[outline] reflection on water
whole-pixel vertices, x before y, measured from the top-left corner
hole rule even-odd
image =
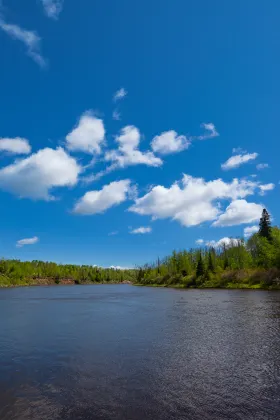
[[[88,286],[24,288],[0,290],[0,420],[23,419],[170,420],[175,419],[206,420],[280,420],[280,292],[242,291],[223,291],[193,290],[185,291],[134,287],[127,285],[107,286]]]

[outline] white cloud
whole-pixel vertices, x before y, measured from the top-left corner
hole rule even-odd
[[[195,243],[198,245],[203,245],[204,244],[204,240],[202,239],[198,239],[198,241],[197,239]]]
[[[84,215],[91,215],[105,212],[106,210],[123,202],[127,200],[132,189],[130,180],[126,179],[127,180],[116,181],[104,186],[101,190],[89,191],[84,196],[79,199],[74,208],[74,213]]]
[[[140,227],[135,229],[134,229],[129,233],[134,234],[143,234],[150,233],[152,232],[152,228],[150,227]]]
[[[41,39],[36,32],[26,30],[17,25],[13,24],[9,24],[4,21],[0,15],[0,28],[5,32],[12,38],[16,40],[20,41],[25,45],[27,49],[27,53],[39,66],[44,67],[46,66],[46,62],[42,55],[40,50],[41,46]]]
[[[31,151],[31,147],[27,139],[17,137],[15,138],[0,138],[0,151],[5,151],[14,154],[29,154]]]
[[[57,19],[62,10],[64,0],[41,0],[43,6],[46,14],[49,18]]]
[[[149,151],[147,152],[141,152],[138,148],[140,141],[141,136],[139,130],[134,126],[125,126],[121,131],[120,135],[115,138],[119,146],[117,150],[113,150],[106,153],[105,158],[106,161],[111,161],[114,165],[113,170],[117,167],[121,167],[123,168],[127,166],[134,165],[143,164],[149,166],[154,166],[156,167],[162,165],[162,160]]]
[[[230,248],[236,246],[238,246],[240,242],[240,240],[238,239],[226,237],[223,238],[217,241],[213,240],[211,241],[209,241],[205,244],[209,247],[218,248],[227,247],[225,248]]]
[[[169,154],[179,152],[184,150],[188,148],[190,144],[190,142],[186,137],[182,135],[178,135],[176,131],[172,130],[169,131],[165,132],[164,132],[154,138],[151,143],[151,146],[154,152],[157,152],[161,154]]]
[[[265,163],[260,163],[262,164],[259,164],[255,167],[259,170],[260,170],[264,169],[269,168],[269,164]]]
[[[127,90],[126,92],[125,88],[121,88],[117,91],[116,91],[113,97],[113,99],[116,103],[119,100],[123,99],[126,95],[127,97]]]
[[[100,154],[101,152],[101,145],[105,139],[105,130],[104,126],[103,121],[95,116],[92,111],[88,111],[82,115],[79,121],[77,126],[68,134],[66,138],[67,144],[67,148],[72,151],[80,151],[91,154],[95,153]]]
[[[71,157],[61,148],[53,149],[45,148],[32,155],[27,158],[21,160],[17,160],[12,164],[0,169],[0,188],[22,197],[35,199],[50,200],[54,198],[50,193],[50,190],[55,187],[74,186],[78,180],[78,176],[81,171],[81,167],[77,163],[75,159]]]
[[[244,231],[244,237],[247,238],[254,234],[255,233],[259,231],[259,226],[255,225],[254,226],[250,226],[245,228]]]
[[[212,123],[204,123],[200,126],[205,129],[205,134],[201,135],[202,136],[195,137],[195,139],[202,140],[204,140],[217,137],[219,134],[216,129],[215,125]]]
[[[110,269],[119,270],[128,270],[132,269],[128,267],[116,266],[113,265],[109,267]]]
[[[195,178],[184,174],[182,183],[176,182],[169,188],[160,185],[152,187],[150,191],[142,197],[135,200],[135,204],[131,206],[129,210],[141,215],[150,215],[155,219],[161,219],[170,218],[178,221],[184,226],[195,226],[207,221],[213,221],[221,214],[221,204],[216,200],[229,199],[227,200],[242,198],[253,194],[258,187],[258,184],[251,181],[234,179],[231,183],[227,183],[220,179],[207,182],[202,178]]]
[[[221,166],[223,170],[228,170],[239,167],[239,166],[248,162],[252,160],[254,160],[258,157],[258,153],[253,153],[251,154],[243,154],[235,155],[231,157],[223,164]]]
[[[272,183],[268,183],[270,184],[259,185],[260,191],[260,195],[265,195],[266,192],[269,191],[273,190],[275,187],[276,186]]]
[[[39,239],[36,235],[35,237],[23,239],[17,241],[16,246],[17,248],[22,247],[26,245],[32,245],[38,243]]]
[[[260,219],[263,208],[260,204],[253,203],[249,203],[244,199],[242,200],[235,200],[227,207],[225,212],[219,216],[217,220],[213,224],[213,226],[230,226],[254,222]]]

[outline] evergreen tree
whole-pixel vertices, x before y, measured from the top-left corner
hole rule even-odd
[[[202,254],[200,253],[198,260],[196,271],[196,277],[200,277],[203,276],[205,272],[204,265],[202,257]]]
[[[208,271],[214,273],[215,271],[213,260],[212,254],[212,250],[210,250],[208,256],[208,268],[207,266]]]
[[[270,241],[272,240],[272,229],[271,227],[270,216],[266,209],[263,209],[262,216],[260,219],[259,228],[259,234],[260,236],[265,238]]]

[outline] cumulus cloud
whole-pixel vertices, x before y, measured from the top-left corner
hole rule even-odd
[[[247,238],[248,238],[255,233],[259,231],[259,226],[255,225],[253,226],[249,226],[244,229],[244,237]]]
[[[41,0],[45,12],[48,17],[53,19],[57,19],[62,10],[64,0]]]
[[[203,245],[204,244],[204,240],[202,239],[198,239],[198,241],[197,239],[195,243],[198,245]]]
[[[121,130],[120,134],[116,137],[116,141],[118,145],[118,148],[114,150],[111,150],[105,153],[105,161],[112,163],[103,170],[95,174],[85,177],[84,182],[90,182],[95,181],[119,168],[124,168],[128,166],[143,164],[143,165],[157,167],[162,165],[163,161],[159,158],[155,156],[153,152],[149,151],[143,152],[138,149],[141,137],[139,130],[134,126],[126,126]]]
[[[126,92],[125,88],[121,88],[117,91],[116,91],[113,97],[113,100],[116,102],[122,99],[126,96],[127,96],[127,90]]]
[[[209,241],[205,244],[209,247],[218,248],[222,248],[224,247],[229,248],[234,247],[239,245],[241,241],[238,239],[226,237],[223,238],[217,241],[214,240],[210,241]]]
[[[17,241],[16,246],[17,247],[19,248],[24,246],[27,245],[32,245],[38,243],[39,239],[36,235],[35,237],[23,239]]]
[[[72,186],[76,185],[81,168],[77,163],[75,159],[71,157],[61,148],[53,149],[45,148],[32,155],[27,158],[21,160],[17,160],[12,164],[1,169],[0,172],[0,188],[19,196],[20,197],[45,200],[50,200],[54,198],[50,192],[54,187]]]
[[[230,226],[237,225],[254,222],[260,219],[263,208],[263,206],[259,204],[254,203],[250,203],[243,199],[241,200],[235,200],[227,207],[225,212],[219,216],[217,220],[213,224],[213,226]]]
[[[151,143],[152,150],[161,154],[170,154],[180,152],[188,148],[191,142],[183,135],[178,135],[176,131],[171,130],[162,133],[154,138]]]
[[[106,210],[123,202],[127,200],[130,194],[133,189],[131,185],[131,181],[127,179],[126,180],[116,181],[104,186],[101,190],[89,191],[84,196],[79,199],[74,208],[74,213],[84,215],[91,215],[105,212]]]
[[[129,233],[134,234],[145,234],[150,233],[152,232],[152,228],[150,227],[140,227],[135,229],[134,229]]]
[[[260,195],[265,195],[266,192],[269,191],[273,190],[275,187],[276,186],[272,183],[267,184],[261,185],[259,186],[260,190]]]
[[[259,164],[255,167],[259,170],[260,170],[264,169],[269,168],[269,164],[265,163],[260,163],[262,164]]]
[[[0,28],[12,38],[16,40],[20,41],[24,44],[27,49],[27,53],[39,66],[44,67],[46,66],[46,62],[41,53],[41,39],[35,31],[26,30],[17,25],[13,24],[9,24],[4,21],[0,15]]]
[[[31,151],[31,147],[28,140],[23,138],[17,137],[15,138],[0,138],[0,151],[3,151],[8,152],[12,154],[29,154]]]
[[[247,163],[250,161],[254,160],[258,157],[258,153],[254,153],[250,154],[243,154],[235,155],[231,157],[223,164],[221,166],[223,170],[228,170],[236,168],[242,165],[243,164]]]
[[[143,164],[149,166],[159,166],[162,164],[162,160],[149,151],[147,152],[141,152],[138,148],[140,142],[141,136],[139,130],[134,126],[125,126],[121,131],[120,135],[115,138],[119,146],[117,150],[110,151],[106,153],[105,158],[107,161],[111,161],[116,164],[120,167],[125,167],[131,165]]]
[[[161,219],[170,218],[178,221],[184,226],[195,226],[207,221],[214,221],[221,213],[221,204],[217,201],[222,199],[234,200],[254,194],[259,184],[248,180],[242,180],[234,179],[231,183],[227,183],[220,179],[207,182],[202,178],[195,178],[185,174],[181,182],[176,182],[169,188],[159,185],[152,187],[150,191],[142,197],[136,199],[134,205],[131,206],[129,210],[141,215],[150,215],[155,219]]]
[[[201,126],[203,129],[204,127],[205,133],[202,135],[194,138],[200,140],[204,140],[217,137],[219,134],[216,129],[215,125],[212,123],[203,123]]]
[[[77,125],[66,137],[66,144],[68,149],[72,151],[79,151],[91,154],[95,153],[100,155],[101,151],[101,146],[105,139],[105,130],[104,126],[103,121],[95,116],[92,111],[88,111],[82,115]]]

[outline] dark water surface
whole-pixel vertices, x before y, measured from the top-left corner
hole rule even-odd
[[[255,291],[221,291],[195,290],[185,291],[134,287],[127,285],[106,286],[66,286],[0,289],[0,420],[22,419],[170,420],[174,419],[211,420],[233,419],[250,420],[280,419],[280,293]]]

